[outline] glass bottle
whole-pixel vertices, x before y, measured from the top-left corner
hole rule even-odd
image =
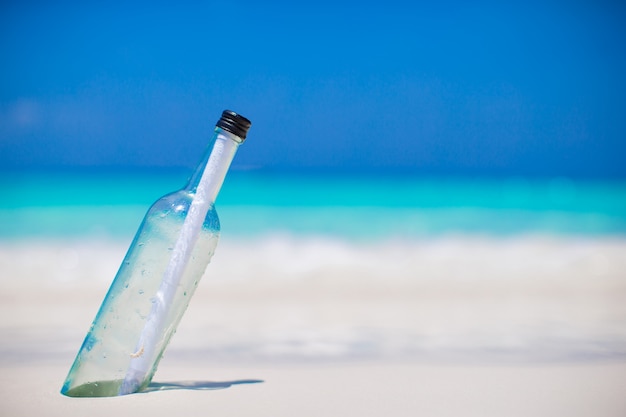
[[[214,203],[231,162],[240,144],[244,141],[251,122],[235,112],[225,110],[217,123],[206,154],[185,188],[160,198],[150,207],[96,316],[69,372],[61,391],[64,395],[93,397],[122,395],[140,391],[148,386],[157,368],[159,361],[185,310],[214,252],[219,236],[220,225]]]

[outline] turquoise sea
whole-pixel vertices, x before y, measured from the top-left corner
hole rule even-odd
[[[383,173],[345,174],[244,171],[231,170],[216,202],[224,236],[256,236],[270,234],[314,235],[333,236],[353,240],[410,239],[455,234],[507,235],[526,234],[585,235],[626,235],[626,180],[574,180],[566,178],[501,178],[435,177]],[[134,171],[114,170],[42,172],[3,172],[0,177],[0,238],[104,236],[126,238],[132,237],[149,205],[162,195],[183,187],[191,171],[181,170],[152,170]]]

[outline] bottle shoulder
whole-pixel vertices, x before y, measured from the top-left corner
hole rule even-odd
[[[150,209],[151,211],[156,210],[170,210],[178,208],[178,210],[184,208],[188,208],[191,204],[193,197],[190,193],[185,190],[179,190],[167,194],[161,197],[153,203]]]
[[[176,220],[181,221],[186,218],[194,198],[194,194],[188,190],[183,189],[165,195],[154,202],[148,211],[147,217],[151,218]],[[203,226],[207,228],[219,230],[219,218],[216,210],[213,204],[208,209]]]

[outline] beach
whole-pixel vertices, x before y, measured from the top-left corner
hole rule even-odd
[[[0,327],[1,415],[103,415],[137,413],[164,416],[174,413],[240,415],[419,415],[585,415],[622,416],[626,411],[622,388],[626,382],[626,259],[626,240],[618,236],[562,236],[535,234],[503,236],[457,234],[417,239],[391,239],[363,242],[326,236],[300,236],[280,234],[243,239],[225,235],[160,365],[149,391],[118,398],[82,399],[64,397],[59,393],[63,380],[129,244],[121,238],[84,237],[4,239],[0,244],[0,262],[2,266]]]
[[[190,364],[170,366],[159,372],[161,380],[184,384],[188,379],[206,388],[181,388],[120,397],[91,399],[63,397],[52,387],[65,370],[60,366],[44,366],[39,368],[15,369],[22,372],[7,382],[7,368],[3,369],[2,415],[21,416],[44,414],[50,416],[76,416],[143,415],[166,416],[180,414],[195,416],[212,415],[303,416],[346,415],[381,416],[391,413],[400,416],[428,415],[441,416],[528,416],[587,416],[592,415],[623,416],[626,408],[623,397],[624,375],[626,368],[623,364],[569,365],[520,367],[508,366],[495,367],[433,366],[410,364],[360,364],[308,367],[304,366],[278,367],[225,367],[213,366],[200,369]]]
[[[511,2],[492,4],[421,2],[192,2],[169,4],[4,1],[0,11],[0,417],[197,417],[416,417],[626,417],[626,2]]]

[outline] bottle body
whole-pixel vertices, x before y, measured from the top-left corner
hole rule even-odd
[[[219,237],[219,219],[214,207],[210,207],[183,273],[170,301],[171,307],[164,318],[164,328],[152,349],[138,345],[139,338],[149,318],[164,275],[170,261],[170,255],[174,249],[190,207],[193,195],[184,189],[160,199],[149,209],[136,235],[85,339],[61,392],[69,396],[114,396],[118,395],[132,361],[141,358],[150,364],[150,369],[136,389],[145,388],[150,382],[163,352],[183,315],[196,288],[215,250]]]
[[[149,208],[76,357],[63,386],[61,392],[69,396],[115,396],[133,393],[145,388],[149,385],[164,351],[186,309],[193,294],[213,255],[219,238],[220,224],[214,203],[239,144],[243,143],[250,121],[227,109],[219,120],[205,156],[185,188],[160,198]]]

